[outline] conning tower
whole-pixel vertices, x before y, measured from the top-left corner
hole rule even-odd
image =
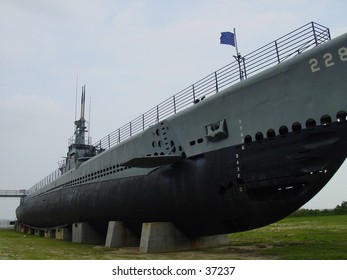
[[[96,155],[96,149],[91,143],[91,138],[86,135],[87,131],[87,122],[85,119],[85,86],[86,85],[82,86],[81,105],[81,110],[80,119],[75,121],[75,130],[74,135],[69,140],[69,145],[66,160],[61,163],[59,168],[62,174],[74,168],[76,168],[83,162],[87,160]]]

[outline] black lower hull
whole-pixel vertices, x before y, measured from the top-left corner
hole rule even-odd
[[[321,190],[342,164],[347,154],[347,122],[335,122],[329,125],[306,129],[245,144],[203,154],[197,157],[184,159],[176,163],[159,168],[147,175],[85,184],[53,191],[33,198],[27,197],[17,209],[18,220],[27,225],[44,228],[79,222],[88,222],[97,226],[100,230],[105,231],[108,221],[114,220],[123,221],[135,232],[140,233],[143,222],[169,221],[174,223],[182,232],[191,237],[228,233],[247,230],[263,226],[283,218],[302,206]]]

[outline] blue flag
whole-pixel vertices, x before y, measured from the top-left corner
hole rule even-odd
[[[220,44],[224,44],[231,45],[235,47],[235,34],[231,32],[221,32],[220,43]]]

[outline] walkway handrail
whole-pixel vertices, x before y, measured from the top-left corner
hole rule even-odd
[[[25,189],[21,189],[19,190],[0,190],[0,197],[20,197],[18,198],[25,197],[27,195],[27,191]]]
[[[264,69],[284,61],[289,58],[297,55],[313,47],[321,44],[331,39],[330,32],[328,28],[314,22],[311,22],[303,26],[258,49],[242,57],[236,57],[236,60],[214,72],[162,102],[145,113],[107,135],[93,145],[106,150],[152,125],[200,101],[200,99],[212,94],[216,93],[228,86],[255,74]]]

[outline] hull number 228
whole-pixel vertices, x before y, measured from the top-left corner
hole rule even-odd
[[[347,60],[347,48],[345,47],[341,47],[340,49],[339,47],[337,54],[338,58],[333,56],[333,54],[328,52],[329,53],[325,53],[322,57],[323,59],[323,63],[321,60],[321,62],[316,58],[311,58],[309,61],[310,66],[311,68],[311,72],[316,72],[320,71],[322,67],[328,68],[334,66],[335,64],[335,60],[338,59],[343,62],[346,62]]]

